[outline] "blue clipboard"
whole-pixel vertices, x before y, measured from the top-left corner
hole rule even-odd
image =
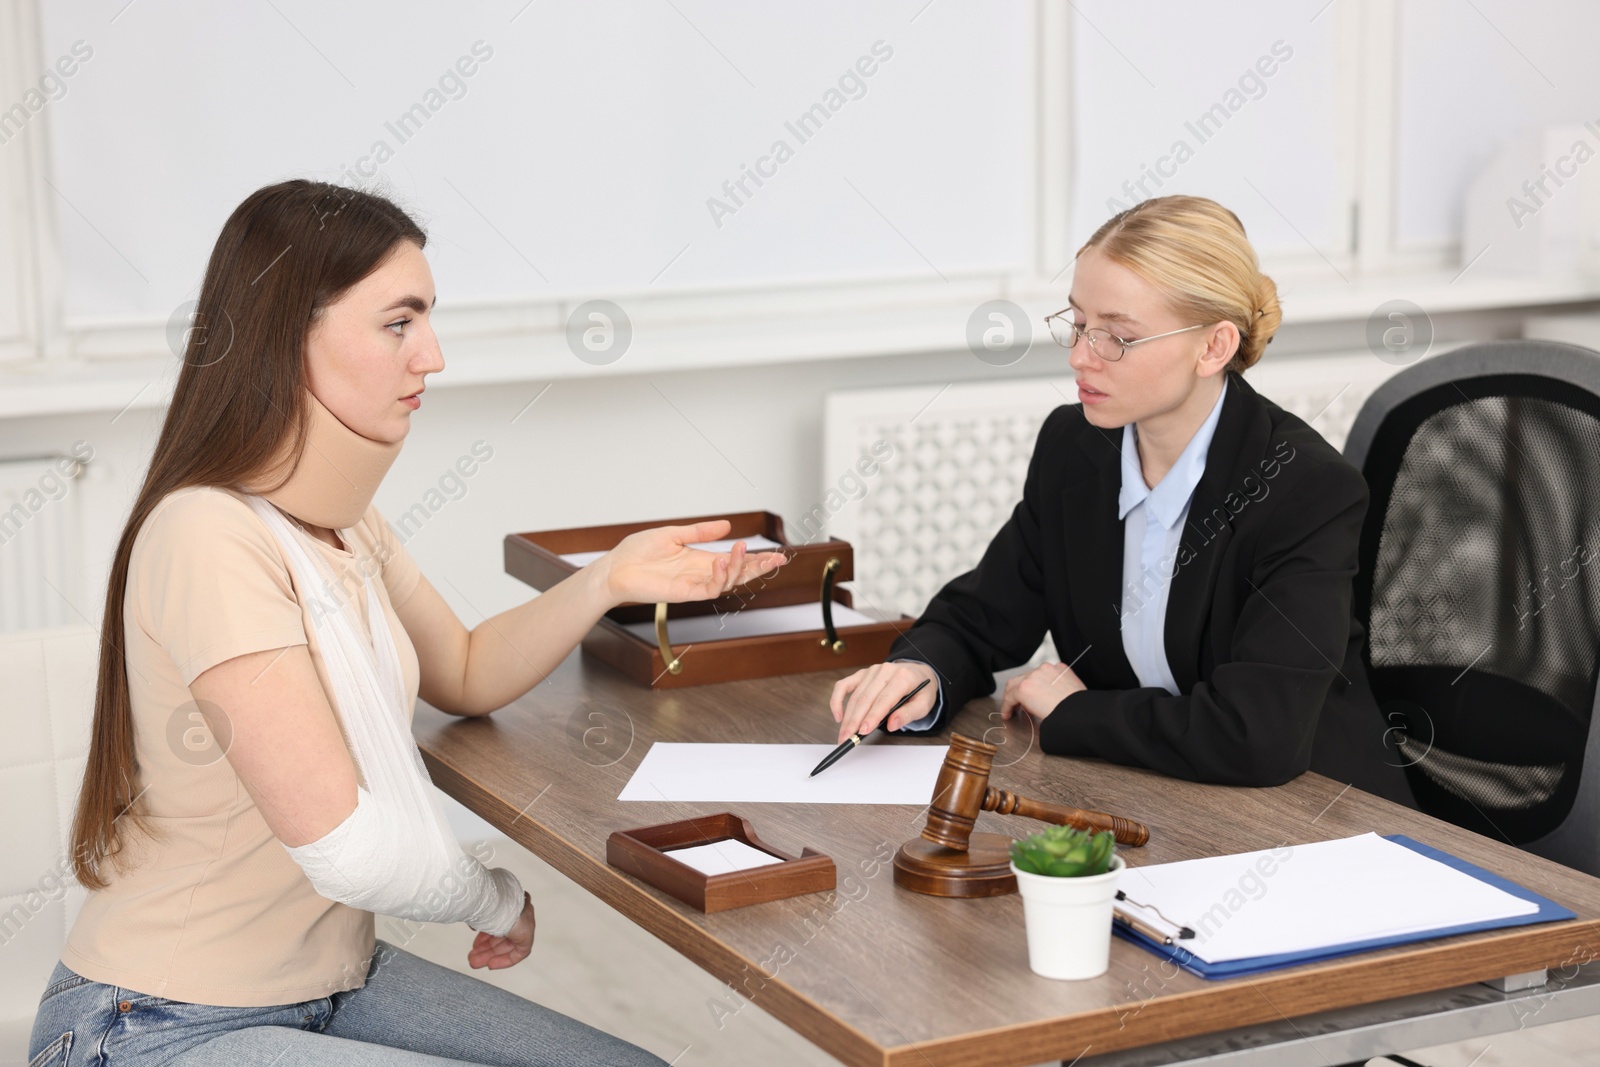
[[[1253,974],[1280,968],[1341,957],[1374,949],[1473,932],[1577,918],[1576,913],[1520,885],[1450,854],[1401,835],[1383,835],[1386,839],[1440,862],[1519,898],[1537,904],[1539,911],[1528,915],[1447,927],[1391,937],[1343,943],[1300,952],[1256,957],[1217,963],[1206,963],[1178,944],[1164,946],[1119,922],[1113,922],[1113,930],[1116,935],[1171,960],[1183,969],[1202,978],[1219,979]]]

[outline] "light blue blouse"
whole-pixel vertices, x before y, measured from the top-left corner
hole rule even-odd
[[[1162,687],[1175,696],[1180,693],[1168,663],[1164,642],[1164,626],[1171,581],[1177,572],[1180,540],[1193,494],[1205,471],[1207,453],[1220,417],[1227,386],[1225,381],[1212,410],[1166,475],[1153,488],[1146,485],[1137,447],[1137,432],[1132,422],[1124,427],[1118,509],[1124,524],[1123,575],[1120,626],[1125,655],[1143,687]]]

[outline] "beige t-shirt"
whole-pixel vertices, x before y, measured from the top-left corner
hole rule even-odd
[[[90,979],[180,1001],[227,1006],[259,1006],[301,1002],[362,985],[374,944],[373,915],[321,897],[266,824],[223,753],[226,738],[210,736],[187,685],[217,663],[251,652],[306,644],[325,692],[332,692],[316,639],[318,614],[335,611],[341,597],[353,599],[364,623],[367,614],[361,574],[370,574],[400,655],[408,715],[413,712],[420,676],[415,648],[392,609],[414,593],[422,573],[374,506],[348,534],[345,552],[312,538],[339,580],[321,590],[300,589],[276,539],[241,495],[222,488],[188,488],[167,495],[135,536],[126,591],[124,636],[141,804],[157,834],[152,838],[126,827],[123,871],[108,864],[109,887],[89,894],[61,957],[69,968]]]

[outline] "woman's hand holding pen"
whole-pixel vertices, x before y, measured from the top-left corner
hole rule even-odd
[[[727,520],[715,520],[692,525],[660,527],[631,534],[593,564],[599,584],[612,604],[629,603],[679,602],[714,599],[762,575],[774,572],[787,559],[782,552],[747,553],[743,541],[736,542],[727,554],[690,548],[690,544],[725,539],[732,526]]]
[[[1035,719],[1042,721],[1067,697],[1087,688],[1070,666],[1059,663],[1046,663],[1027,673],[1009,678],[1004,688],[1001,707],[1002,720],[1009,720],[1020,707]]]
[[[899,700],[923,681],[932,682],[889,718],[887,729],[894,730],[924,717],[935,708],[939,693],[936,671],[927,664],[907,661],[876,664],[858,671],[835,684],[830,699],[830,711],[840,725],[837,742],[842,743],[853,734],[865,736],[875,730]]]

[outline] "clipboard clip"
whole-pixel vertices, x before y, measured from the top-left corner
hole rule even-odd
[[[1118,890],[1115,895],[1115,902],[1122,902],[1155,914],[1166,928],[1152,921],[1133,914],[1113,903],[1113,919],[1164,946],[1171,946],[1178,940],[1193,939],[1196,935],[1192,927],[1174,922],[1152,905],[1142,904],[1127,896],[1124,891]]]

